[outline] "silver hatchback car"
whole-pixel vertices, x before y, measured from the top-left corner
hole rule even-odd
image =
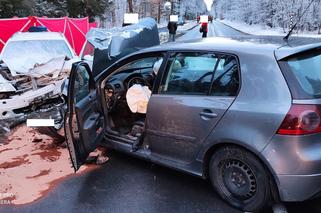
[[[231,205],[244,211],[257,211],[276,201],[302,201],[317,197],[321,190],[321,42],[315,39],[295,38],[285,41],[280,37],[266,37],[247,36],[234,38],[213,38],[161,45],[139,51],[119,60],[97,76],[93,76],[88,66],[83,62],[74,63],[69,81],[68,110],[65,122],[65,128],[68,146],[75,171],[84,163],[89,153],[100,144],[132,155],[204,178],[209,178],[218,194]],[[133,94],[132,88],[138,88]]]

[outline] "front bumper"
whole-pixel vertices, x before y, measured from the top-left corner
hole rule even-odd
[[[275,179],[275,181],[278,187],[280,197],[282,201],[304,201],[313,198],[321,193],[321,134],[311,134],[313,135],[297,136],[293,136],[275,135],[267,147],[266,146],[262,153]]]
[[[32,90],[19,95],[12,96],[10,99],[1,99],[0,102],[0,120],[12,119],[15,118],[23,116],[25,114],[23,111],[25,108],[32,107],[32,105],[41,105],[46,103],[46,100],[56,96],[59,96],[61,93],[61,89],[63,81],[58,81],[54,83],[36,90]]]

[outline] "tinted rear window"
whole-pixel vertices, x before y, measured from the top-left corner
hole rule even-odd
[[[321,50],[314,50],[307,52],[303,53],[287,58],[288,59],[282,63],[286,63],[283,66],[285,74],[293,96],[298,99],[307,98],[321,98]]]

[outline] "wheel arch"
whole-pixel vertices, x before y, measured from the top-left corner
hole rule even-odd
[[[203,156],[203,169],[202,173],[204,178],[208,179],[209,177],[209,166],[211,158],[215,152],[217,150],[223,147],[230,146],[237,147],[249,152],[255,156],[262,164],[265,169],[270,175],[270,184],[272,184],[271,191],[273,199],[277,201],[280,201],[280,194],[278,186],[277,179],[275,178],[273,170],[268,163],[260,154],[260,152],[258,152],[252,148],[251,147],[243,146],[238,143],[232,142],[220,142],[222,143],[218,143],[214,144],[208,148]]]

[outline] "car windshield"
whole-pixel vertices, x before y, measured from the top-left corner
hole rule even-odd
[[[4,50],[2,54],[2,58],[4,59],[13,58],[17,59],[18,58],[28,58],[32,53],[32,57],[36,57],[38,56],[40,57],[53,58],[61,56],[66,56],[70,58],[72,58],[72,54],[65,41],[63,40],[27,40],[23,41],[12,41],[8,43]]]
[[[304,94],[305,98],[321,98],[321,51],[311,51],[306,53],[305,53],[292,57],[287,60],[287,64],[288,64],[290,69],[296,80],[291,84],[296,84],[296,90],[300,89]]]

